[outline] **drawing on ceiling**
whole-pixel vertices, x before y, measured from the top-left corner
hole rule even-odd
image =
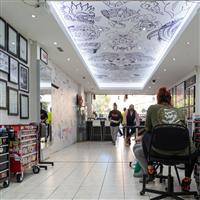
[[[78,43],[78,47],[79,45],[81,50],[86,52],[89,53],[93,54],[97,53],[97,52],[100,48],[101,47],[101,43],[99,42],[89,42],[85,43]]]
[[[112,62],[118,64],[123,64],[141,62],[153,62],[155,59],[153,57],[145,55],[141,52],[125,53],[124,54],[120,53],[121,54],[117,53],[106,52],[95,56],[92,56],[89,60],[96,62]]]
[[[174,20],[167,23],[157,30],[152,31],[152,32],[147,35],[147,39],[151,40],[153,37],[157,37],[158,41],[164,41],[169,42],[180,25],[182,20],[183,19],[176,19],[178,20]]]
[[[177,1],[146,1],[142,2],[140,6],[141,8],[149,11],[155,14],[163,15],[167,14],[168,15],[172,18],[173,18],[178,15],[184,12],[189,10],[191,6],[191,3],[186,2],[188,1],[183,2]]]
[[[186,13],[187,13],[187,12],[191,7],[192,4],[187,2],[187,1],[182,2],[178,2],[178,1],[173,2],[167,1],[169,2],[162,2],[165,3],[164,10],[164,12],[171,16],[171,18],[173,18],[179,15],[179,14]]]
[[[126,7],[124,9],[124,7],[122,8],[117,8],[111,9],[105,10],[107,9],[101,10],[102,15],[109,20],[109,24],[113,27],[123,28],[126,27],[126,22],[131,21],[137,20],[140,15],[139,9],[138,11],[137,11],[130,9]]]
[[[143,84],[151,75],[160,59],[162,52],[165,52],[173,41],[174,35],[182,28],[183,24],[191,15],[195,8],[194,4],[189,2],[183,1],[132,1],[122,0],[120,1],[65,1],[61,2],[57,1],[50,3],[61,22],[75,44],[92,74],[97,80],[101,80],[101,83],[108,82],[115,84],[125,82],[132,81],[131,83],[139,81],[139,85]],[[127,76],[126,81],[122,76]]]
[[[120,32],[122,33],[113,32],[111,33],[109,33],[108,36],[109,40],[108,41],[108,45],[115,51],[130,51],[134,49],[139,44],[137,44],[138,42],[137,37],[135,35],[128,33]]]
[[[110,28],[100,26],[92,25],[76,25],[78,26],[71,25],[73,26],[69,26],[68,28],[70,32],[73,36],[74,37],[78,40],[85,41],[98,39],[100,35],[103,31],[108,31],[109,29]]]
[[[62,5],[61,10],[65,18],[65,19],[73,21],[82,22],[92,24],[94,24],[95,20],[95,8],[91,5],[89,3],[79,2],[73,1],[69,4],[68,2],[62,2]]]
[[[144,31],[144,30],[148,32],[153,30],[154,29],[159,28],[161,26],[161,22],[156,19],[158,18],[150,14],[147,15],[142,15],[138,18],[138,22],[137,23],[134,27],[132,31],[134,32],[143,31]]]
[[[117,8],[122,6],[126,4],[128,2],[126,1],[103,1],[105,5],[106,5],[111,8]]]
[[[157,14],[164,15],[164,14],[161,10],[161,8],[158,1],[152,1],[154,2],[150,1],[145,1],[141,3],[140,7],[143,9],[145,9],[155,14]]]

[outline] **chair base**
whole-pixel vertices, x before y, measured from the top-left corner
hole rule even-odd
[[[185,200],[182,198],[178,196],[184,196],[193,195],[195,200],[196,197],[198,200],[198,195],[196,191],[182,192],[174,192],[173,190],[174,186],[173,177],[171,175],[167,177],[168,181],[168,186],[167,191],[160,191],[152,189],[150,189],[146,188],[146,179],[147,175],[143,175],[143,187],[141,193],[140,191],[140,195],[144,195],[146,191],[147,192],[148,192],[156,194],[160,194],[161,195],[150,199],[152,200],[156,200],[163,199],[169,197],[179,200]],[[166,176],[162,177],[165,179],[166,179]],[[160,176],[159,178],[161,178]]]

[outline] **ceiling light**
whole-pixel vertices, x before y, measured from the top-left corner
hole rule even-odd
[[[141,50],[141,46],[139,46],[138,49]]]
[[[151,89],[151,86],[149,86],[149,89]]]
[[[32,18],[37,18],[35,17],[37,16],[32,14]]]
[[[12,42],[12,45],[15,45],[15,42]]]
[[[165,72],[168,70],[166,69],[162,70]]]
[[[55,45],[57,45],[57,42],[52,43]]]
[[[67,58],[67,61],[70,61],[70,58]]]
[[[173,61],[177,60],[175,59],[177,58],[173,58]]]
[[[187,45],[191,45],[190,44],[189,40],[188,42],[186,42]]]
[[[144,26],[143,30],[145,31],[146,29]]]

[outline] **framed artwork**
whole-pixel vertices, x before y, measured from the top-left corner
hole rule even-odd
[[[0,71],[7,73],[9,73],[9,56],[7,54],[0,50]]]
[[[18,65],[19,65],[17,60],[11,57],[10,56],[9,65],[9,81],[15,84],[18,84],[19,81],[17,80],[19,79],[18,76],[19,78],[18,73]]]
[[[4,80],[0,79],[0,109],[7,109],[7,82]]]
[[[40,49],[40,60],[44,62],[46,64],[48,64],[48,53],[47,55],[46,51],[44,51],[41,47]]]
[[[8,51],[8,52],[17,57],[18,53],[17,51],[18,49],[18,34],[16,30],[12,27],[9,25],[8,26],[8,49],[7,47]]]
[[[25,66],[20,63],[19,66],[19,89],[22,91],[29,92],[29,71],[28,67]]]
[[[28,62],[28,40],[25,38],[20,34],[19,35],[19,59],[26,63]]]
[[[6,43],[6,37],[7,39],[6,34],[6,21],[4,20],[0,17],[0,48],[4,49],[5,51],[7,46]]]
[[[20,118],[23,119],[28,119],[29,117],[29,97],[28,95],[20,94]]]
[[[18,115],[18,90],[10,87],[8,87],[8,115]]]

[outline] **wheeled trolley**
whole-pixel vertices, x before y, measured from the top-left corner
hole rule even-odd
[[[9,153],[10,151],[10,171],[16,175],[16,178],[17,182],[22,182],[24,178],[24,170],[32,168],[33,174],[37,174],[40,172],[40,168],[38,164],[38,143],[37,126],[31,125],[12,125],[13,131],[14,129],[14,134],[12,138],[10,138]]]

